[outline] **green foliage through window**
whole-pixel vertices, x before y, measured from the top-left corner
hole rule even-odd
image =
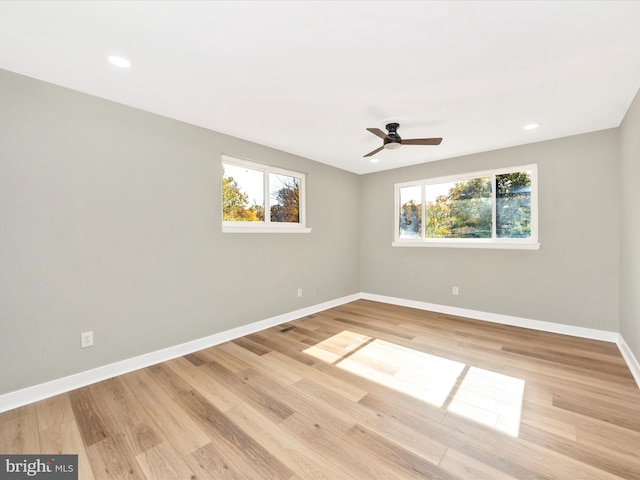
[[[236,180],[231,176],[224,176],[222,188],[223,196],[223,221],[264,221],[264,207],[256,204],[249,206],[248,195],[241,190]]]
[[[527,238],[531,236],[531,176],[529,172],[516,172],[496,176],[497,187],[496,212],[496,233],[498,238]]]
[[[399,209],[397,239],[532,239],[532,170],[499,172],[458,180],[445,180],[439,184],[428,181],[397,187]]]
[[[302,224],[301,197],[304,175],[243,161],[236,163],[223,163],[222,188],[222,214],[223,222],[253,222],[272,225],[293,224]],[[265,218],[265,211],[270,212]]]

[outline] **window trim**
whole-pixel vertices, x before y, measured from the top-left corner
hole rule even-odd
[[[438,177],[399,183],[394,184],[394,230],[392,247],[425,247],[458,248],[511,249],[537,250],[541,247],[538,238],[538,179],[537,164],[523,165]],[[491,177],[495,187],[495,176],[514,172],[531,171],[531,238],[496,238],[496,189],[492,187],[492,238],[465,239],[425,238],[425,187],[429,185],[467,180],[482,177]],[[421,217],[421,238],[399,238],[400,212],[400,188],[420,186],[422,200]]]
[[[244,167],[263,172],[265,211],[265,220],[260,222],[251,222],[229,221],[222,220],[222,233],[311,233],[311,228],[306,227],[306,203],[305,199],[306,187],[306,174],[299,172],[276,167],[222,154],[220,166],[224,172],[223,164],[227,164],[240,167]],[[270,215],[269,173],[295,177],[300,179],[299,194],[299,222],[295,223],[291,222],[271,222]],[[224,218],[223,211],[223,205],[221,200],[220,210],[221,218]],[[221,174],[221,186],[223,176]]]

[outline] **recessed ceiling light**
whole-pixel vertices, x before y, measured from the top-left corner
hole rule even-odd
[[[531,123],[524,126],[523,129],[527,130],[531,130],[535,129],[539,127],[539,124],[537,123]]]
[[[120,68],[129,68],[131,65],[130,61],[124,58],[117,56],[108,56],[108,61],[112,64]]]
[[[370,161],[372,163],[378,163],[379,161],[379,159],[377,158],[371,158]]]

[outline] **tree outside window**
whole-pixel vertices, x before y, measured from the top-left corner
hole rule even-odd
[[[223,157],[222,192],[222,209],[223,231],[225,226],[249,226],[254,225],[256,229],[262,226],[272,228],[297,227],[304,228],[304,174],[227,157]]]
[[[427,242],[431,240],[462,240],[469,241],[485,239],[492,241],[511,239],[518,242],[523,241],[537,242],[537,234],[534,230],[534,202],[532,194],[535,184],[535,164],[521,169],[490,172],[458,179],[453,177],[407,184],[396,185],[398,208],[396,232],[396,239],[400,241],[413,239]]]

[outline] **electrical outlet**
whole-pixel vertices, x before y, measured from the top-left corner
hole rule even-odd
[[[81,348],[86,348],[94,345],[93,332],[91,331],[89,332],[85,332],[81,333]]]
[[[459,288],[457,286],[453,286],[452,289],[452,294],[455,295],[459,295]]]
[[[298,288],[297,291],[297,297],[302,297],[302,288]]]

